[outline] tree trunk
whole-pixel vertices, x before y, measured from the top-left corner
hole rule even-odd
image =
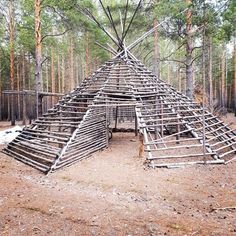
[[[25,56],[23,53],[22,60],[22,90],[25,90],[26,88],[25,82],[25,78],[26,74],[25,73]],[[23,103],[22,118],[22,122],[23,120],[22,124],[25,125],[26,125],[26,96],[28,95],[24,94],[23,97]]]
[[[233,90],[234,82],[232,79],[231,84],[228,88],[228,106],[230,109],[234,106],[232,106],[232,102]]]
[[[226,88],[225,83],[225,59],[226,61],[225,56],[225,45],[223,45],[222,50],[221,66],[221,105],[223,109],[226,107],[225,89]]]
[[[159,50],[158,33],[158,29],[156,28],[154,32],[154,49],[153,66],[153,71],[155,75],[156,75],[159,80],[160,77],[160,69],[159,54]],[[155,28],[158,24],[158,22],[156,18],[154,20],[154,26]]]
[[[1,69],[2,71],[1,64],[1,53],[0,56],[0,121],[2,121],[2,112],[4,101],[2,97],[2,78]]]
[[[30,89],[31,91],[31,81],[30,76],[31,78],[30,74],[31,68],[31,58],[29,53],[28,56],[28,61],[26,69],[27,68],[26,72],[27,70],[28,87],[27,85],[29,91]]]
[[[62,63],[61,61],[62,65],[62,93],[65,93],[65,61],[64,54],[62,54]]]
[[[11,119],[11,106],[10,101],[11,103],[11,97],[9,96],[7,96],[7,113],[8,115],[7,120],[10,121]]]
[[[79,56],[75,55],[75,62],[74,66],[75,80],[75,87],[77,87],[79,83],[78,80],[78,57]]]
[[[193,86],[195,85],[196,79],[196,75],[195,70],[196,66],[194,62],[192,64],[192,76]],[[193,88],[193,95],[194,93],[194,87]]]
[[[13,0],[10,0],[9,3],[9,12],[10,22],[9,26],[10,34],[10,80],[11,90],[14,90],[14,17]],[[15,121],[14,100],[14,96],[12,93],[11,98],[11,125],[13,126],[15,125]]]
[[[182,92],[182,85],[181,72],[181,68],[178,68],[177,73],[178,84],[178,88],[179,92]]]
[[[86,46],[86,72],[85,76],[88,77],[90,73],[89,57],[89,37],[87,33],[87,37],[86,35],[87,39]]]
[[[74,52],[73,43],[73,39],[71,38],[70,53],[70,74],[71,86],[70,90],[73,90],[75,86],[74,70]]]
[[[48,65],[49,65],[48,61],[46,61],[45,66],[45,73],[46,87],[46,92],[49,92],[49,77],[48,68],[49,70]],[[48,110],[50,106],[49,103],[49,96],[46,96],[46,110]]]
[[[60,94],[62,89],[61,88],[61,71],[60,60],[60,56],[58,51],[57,64],[57,70],[58,84],[58,91]]]
[[[17,102],[18,118],[20,121],[21,117],[21,109],[20,94],[20,63],[18,60],[17,65],[17,71],[16,69],[17,74],[16,79],[17,77],[17,93],[18,91],[17,98]],[[19,60],[19,57],[18,58]]]
[[[205,25],[203,30],[202,49],[202,63],[201,67],[202,73],[201,72],[202,76],[202,83],[203,87],[202,92],[202,101],[203,107],[205,110],[206,100],[206,95],[205,97],[206,93],[206,64],[207,52],[206,48],[207,48],[206,42]],[[203,143],[205,143],[205,122],[203,125]],[[204,110],[203,113],[204,115]],[[204,148],[205,150],[205,147]],[[205,156],[204,157],[205,159]]]
[[[158,39],[158,34],[157,27],[154,32],[154,48],[153,65],[153,71],[154,75],[156,75],[158,80],[160,78],[159,69],[159,56]],[[155,128],[155,139],[157,139],[159,133],[157,128]],[[154,27],[157,26],[158,23],[156,17],[154,20]],[[161,125],[160,134],[162,137],[163,130]],[[156,106],[157,110],[159,108],[158,103],[156,100]]]
[[[52,47],[51,52],[51,92],[54,93],[55,93],[55,80],[54,65],[54,51]],[[52,96],[52,103],[53,107],[55,103],[55,98],[56,97]]]
[[[38,93],[42,91],[42,47],[41,40],[42,42],[41,31],[41,0],[35,0],[35,64],[35,80],[36,86],[35,86],[37,97],[36,96],[37,102],[37,106],[36,110],[37,116],[38,117],[42,115],[42,96],[39,96]]]
[[[170,65],[168,62],[167,67],[167,83],[170,84],[171,84],[170,77]]]
[[[186,95],[191,99],[193,99],[193,70],[192,66],[193,60],[192,56],[193,50],[191,31],[192,25],[192,11],[189,9],[188,8],[186,15]],[[189,5],[191,4],[191,0],[186,0],[187,4]]]
[[[207,74],[208,82],[207,80],[208,88],[208,107],[211,112],[213,112],[213,87],[212,70],[212,39],[210,38],[208,38],[208,67]]]
[[[233,85],[234,83],[234,91],[233,89],[234,93],[233,91],[234,95],[234,106],[235,118],[236,116],[236,39],[234,39],[234,64],[233,62],[234,66],[234,80],[233,78],[234,82]]]
[[[227,81],[228,71],[227,56],[225,55],[225,107],[227,111],[228,105],[228,85]],[[226,54],[226,52],[224,53]]]

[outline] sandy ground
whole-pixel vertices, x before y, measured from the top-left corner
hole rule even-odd
[[[74,165],[47,176],[1,153],[0,154],[0,236],[43,235],[119,235],[187,235],[191,236],[202,235],[236,235],[236,210],[232,208],[236,206],[236,162],[227,165],[201,166],[173,169],[147,169],[143,164],[144,160],[138,157],[138,140],[132,133],[116,133],[110,144],[109,148],[95,154],[90,158],[82,161]],[[227,121],[236,124],[233,116],[228,116]],[[214,208],[226,208],[216,210]]]

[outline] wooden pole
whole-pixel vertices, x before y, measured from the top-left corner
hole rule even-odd
[[[233,89],[234,93],[234,108],[235,118],[236,116],[236,40],[234,37],[234,64],[233,62],[234,66],[234,91]]]
[[[25,81],[25,75],[26,77],[25,70],[25,56],[23,53],[22,58],[22,89],[24,90],[26,88]],[[23,97],[23,104],[22,119],[22,124],[25,125],[26,125],[26,96],[28,95],[24,94]]]
[[[222,108],[225,109],[225,46],[223,43],[222,50],[221,65],[221,100]]]
[[[135,112],[135,136],[138,136],[138,124],[137,115]]]
[[[171,84],[170,77],[170,65],[171,64],[167,63],[167,83],[170,84]]]
[[[0,105],[1,103],[0,110],[0,121],[2,121],[2,113],[3,105],[4,101],[2,95],[2,78],[1,74],[2,76],[1,71],[1,53],[0,56]]]
[[[10,27],[10,85],[12,90],[14,90],[14,54],[14,15],[13,4],[13,0],[10,0],[9,3],[9,7]],[[14,100],[14,96],[12,93],[11,98],[11,125],[14,126],[15,124],[15,117]]]
[[[52,47],[51,52],[51,92],[54,93],[55,93],[55,79],[54,64],[54,50]],[[52,95],[52,106],[54,105],[55,101],[54,97]]]
[[[159,80],[160,75],[160,71],[159,58],[159,53],[158,36],[158,28],[157,30],[158,22],[156,18],[154,20],[154,25],[155,29],[154,34],[154,55],[153,59],[154,73],[157,77]]]
[[[36,93],[36,101],[37,105],[36,109],[37,117],[38,117],[42,115],[42,97],[37,94],[42,91],[42,45],[41,26],[41,0],[35,0],[35,6],[34,4],[35,10],[35,63],[36,61],[35,68],[35,81],[36,87],[35,85]]]
[[[192,55],[193,52],[192,47],[193,49],[192,40],[191,32],[192,28],[192,13],[191,9],[188,9],[186,13],[186,95],[191,99],[193,99],[193,78]],[[186,2],[190,7],[190,4],[193,2],[190,0],[186,0]]]
[[[61,71],[60,58],[59,51],[58,49],[57,62],[57,73],[58,87],[58,92],[61,93],[62,92],[61,85]]]
[[[178,88],[179,92],[182,92],[182,84],[181,75],[182,77],[181,72],[181,68],[178,68],[178,73],[177,71],[178,75],[177,73],[178,77],[177,75],[178,79]]]
[[[70,72],[71,86],[71,90],[75,87],[75,83],[74,72],[74,47],[73,38],[71,38],[70,43]]]
[[[206,80],[205,82],[206,76],[205,65],[206,61],[205,54],[204,49],[205,51],[205,47],[206,41],[205,43],[206,37],[205,37],[206,32],[205,23],[204,21],[203,36],[203,40],[202,51],[203,49],[202,56],[202,74],[203,92],[203,100],[202,107],[203,105],[202,116],[202,120],[203,126],[202,135],[203,153],[203,160],[206,165],[207,158],[206,160],[206,128],[205,111],[205,102],[206,84]],[[205,17],[205,5],[205,1],[204,4],[204,19]],[[204,20],[205,22],[205,19]]]
[[[86,56],[85,54],[86,60],[85,58],[86,64],[86,72],[85,76],[88,77],[90,73],[89,62],[89,37],[87,32],[86,36],[86,40],[87,38],[86,43]]]
[[[61,61],[62,67],[62,87],[61,85],[62,89],[62,93],[65,93],[65,60],[64,55],[63,53],[61,57],[62,63]]]
[[[16,73],[17,75],[16,74],[17,81],[17,90],[19,93],[20,89],[20,63],[19,58],[18,56],[17,67]],[[21,104],[20,99],[20,95],[18,92],[17,97],[17,112],[18,110],[17,114],[19,115],[17,117],[20,121],[21,119]]]
[[[46,92],[49,92],[49,75],[48,70],[49,64],[47,60],[45,63],[45,73],[46,87]],[[46,100],[46,109],[49,109],[49,97],[47,97]]]
[[[209,88],[209,108],[212,113],[213,111],[213,86],[212,69],[212,40],[213,39],[209,38],[208,43],[208,55],[209,65],[208,72]]]

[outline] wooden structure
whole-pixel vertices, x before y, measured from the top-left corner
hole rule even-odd
[[[92,153],[108,146],[110,136],[112,128],[117,128],[118,118],[128,123],[143,136],[143,143],[148,165],[152,167],[170,167],[191,164],[222,164],[233,160],[236,149],[236,132],[218,118],[157,77],[132,55],[130,49],[151,33],[153,29],[127,47],[124,44],[124,37],[119,37],[112,41],[117,41],[118,51],[115,56],[82,82],[77,88],[62,97],[56,105],[31,125],[23,130],[21,134],[6,147],[4,151],[11,156],[42,171],[47,173],[72,164],[87,157]],[[91,14],[87,11],[88,16],[92,18]],[[123,28],[122,35],[126,34]]]

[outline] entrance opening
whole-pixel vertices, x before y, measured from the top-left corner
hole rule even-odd
[[[106,115],[107,113],[107,120],[109,131],[111,135],[110,138],[112,138],[112,133],[117,133],[115,132],[124,133],[134,133],[136,137],[138,133],[137,121],[136,117],[135,108],[134,106],[116,106],[112,107],[108,107],[106,108],[107,110]]]

